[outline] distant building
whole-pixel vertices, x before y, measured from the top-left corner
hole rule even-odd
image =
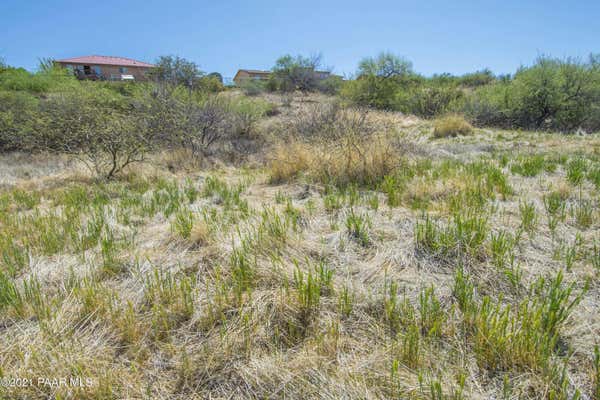
[[[239,87],[244,81],[251,80],[258,80],[260,81],[267,80],[271,77],[272,73],[271,71],[254,70],[244,69],[240,69],[236,74],[233,79],[234,83]],[[329,71],[314,71],[315,77],[319,80],[323,80],[333,76]]]
[[[142,81],[147,80],[147,72],[155,65],[123,57],[117,57],[92,55],[87,56],[56,60],[55,63],[64,67],[72,71],[78,79],[103,80],[111,80],[122,81],[133,80]]]
[[[234,83],[239,86],[246,81],[251,80],[268,80],[271,75],[271,71],[252,70],[244,69],[240,69],[236,74],[233,79]]]

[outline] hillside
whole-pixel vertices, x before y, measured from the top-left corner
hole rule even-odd
[[[118,179],[98,180],[80,163],[64,155],[9,153],[0,156],[0,344],[0,376],[35,379],[31,387],[0,386],[0,397],[11,398],[278,398],[551,399],[594,398],[600,393],[600,312],[600,137],[474,128],[467,136],[433,138],[434,122],[395,113],[339,108],[331,97],[262,95],[277,110],[262,118],[253,133],[199,161],[178,149],[151,153],[145,162],[129,166]],[[78,377],[91,379],[85,387],[37,382],[38,377]]]

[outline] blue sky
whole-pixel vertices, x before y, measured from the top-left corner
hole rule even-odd
[[[591,52],[600,52],[600,0],[580,0],[428,1],[308,1],[256,1],[104,0],[93,1],[43,0],[0,0],[0,55],[8,64],[34,70],[39,57],[64,58],[91,54],[123,56],[153,62],[159,55],[174,54],[194,61],[206,72],[217,71],[230,78],[238,68],[269,69],[279,55],[322,53],[324,64],[340,74],[353,73],[361,57],[374,55],[384,50],[405,56],[413,62],[416,71],[427,75],[444,72],[459,74],[487,67],[498,73],[513,72],[518,66],[531,63],[538,54],[585,57]]]

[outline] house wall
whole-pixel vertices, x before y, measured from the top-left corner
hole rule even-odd
[[[239,71],[236,75],[233,80],[236,85],[239,85],[244,81],[250,78],[250,76],[248,72],[244,71]]]
[[[127,72],[120,72],[120,66],[114,65],[95,65],[76,63],[58,63],[65,67],[68,65],[70,65],[74,67],[80,65],[88,65],[94,69],[94,67],[99,67],[101,72],[100,76],[104,79],[109,80],[121,80],[121,75],[133,75],[136,81],[143,81],[147,80],[146,73],[149,68],[145,67],[125,67]]]
[[[239,71],[236,75],[233,80],[235,84],[239,86],[241,84],[245,81],[249,79],[262,80],[268,80],[270,76],[270,74],[262,74],[250,73],[246,71]]]

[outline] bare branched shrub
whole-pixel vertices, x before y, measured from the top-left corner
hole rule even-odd
[[[31,140],[33,147],[39,150],[54,151],[73,155],[80,160],[92,171],[98,175],[110,179],[121,172],[130,164],[143,161],[147,152],[151,149],[154,141],[146,128],[145,117],[134,112],[126,113],[114,108],[107,108],[99,107],[84,96],[63,96],[59,95],[45,102],[42,108],[42,120],[33,134]]]
[[[161,87],[147,95],[139,105],[148,119],[148,127],[159,146],[170,150],[183,149],[193,158],[200,160],[218,154],[221,159],[235,160],[242,154],[254,151],[258,131],[257,127],[260,119],[272,111],[273,105],[261,99],[225,93],[216,95],[191,92],[174,87]]]
[[[148,128],[152,133],[153,137],[160,143],[171,147],[182,147],[189,150],[193,157],[198,157],[206,153],[216,143],[224,140],[232,134],[237,124],[236,116],[231,110],[229,101],[215,95],[197,98],[189,93],[181,92],[178,88],[164,87],[152,94],[141,106],[144,110],[144,114],[148,116]]]
[[[193,155],[197,155],[208,149],[216,142],[227,136],[232,130],[235,122],[231,114],[222,101],[215,97],[211,97],[202,104],[198,105],[188,104],[187,109],[182,118],[184,125],[184,129],[181,136],[184,147],[190,149]]]

